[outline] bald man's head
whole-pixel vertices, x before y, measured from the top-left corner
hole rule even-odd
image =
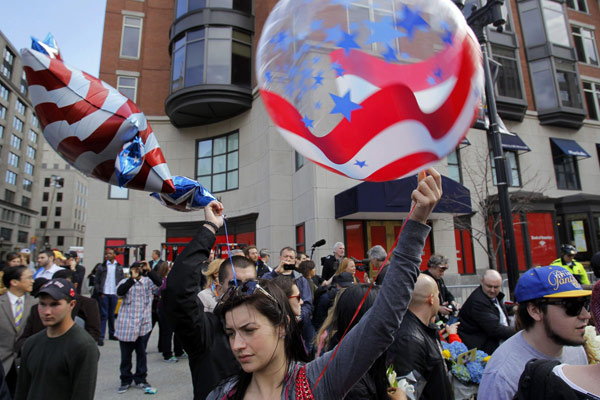
[[[481,286],[484,293],[489,297],[493,299],[497,297],[500,292],[500,290],[502,283],[502,276],[495,270],[489,269],[484,272],[481,278]]]
[[[433,316],[437,314],[439,307],[439,292],[437,284],[433,278],[425,274],[420,274],[416,282],[409,308],[412,312],[421,317],[427,321]]]

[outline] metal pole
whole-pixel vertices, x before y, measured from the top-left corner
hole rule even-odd
[[[485,30],[488,25],[492,24],[502,31],[502,26],[505,22],[502,15],[501,8],[504,0],[488,0],[485,6],[473,10],[467,21],[473,30],[479,41],[482,50],[485,79],[485,90],[488,108],[489,126],[487,132],[488,140],[491,144],[496,174],[499,205],[502,224],[503,238],[507,273],[511,298],[514,298],[514,291],[518,278],[518,260],[516,251],[511,204],[508,189],[508,180],[505,156],[503,152],[497,118],[497,111],[494,87],[486,45],[487,39]]]

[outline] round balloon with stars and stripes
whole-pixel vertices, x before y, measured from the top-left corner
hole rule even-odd
[[[263,29],[257,52],[257,76],[262,99],[278,130],[299,153],[325,168],[354,179],[373,181],[385,181],[404,177],[437,162],[456,148],[474,121],[483,90],[483,67],[479,44],[457,7],[449,0],[281,0],[272,11]]]

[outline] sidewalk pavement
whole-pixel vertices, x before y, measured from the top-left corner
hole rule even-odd
[[[156,325],[150,337],[147,349],[148,382],[157,389],[157,393],[153,395],[146,394],[140,389],[133,387],[123,394],[116,393],[120,383],[119,374],[120,354],[119,341],[104,340],[104,346],[99,347],[101,355],[99,361],[97,382],[95,396],[95,400],[119,400],[142,399],[149,400],[153,399],[170,400],[193,399],[193,391],[190,372],[187,359],[182,359],[173,364],[164,362],[162,354],[157,352],[158,334],[158,325]],[[135,352],[131,363],[135,369]]]

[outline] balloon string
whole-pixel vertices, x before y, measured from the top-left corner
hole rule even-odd
[[[225,231],[227,248],[228,250],[228,255],[231,266],[232,271],[233,273],[233,277],[234,283],[237,288],[237,285],[238,287],[236,274],[232,259],[231,253],[232,251],[228,236],[227,225],[225,216],[223,216],[223,224]]]
[[[358,306],[350,322],[346,328],[340,340],[326,365],[325,365],[314,386],[313,389],[315,389],[321,380],[340,347],[341,344],[346,335],[360,311],[379,275],[384,268],[392,254],[393,250],[396,246],[398,242],[400,236],[408,220],[412,214],[415,208],[416,204],[415,203],[408,214],[407,218],[404,220],[392,249],[388,254],[382,265],[369,287]]]

